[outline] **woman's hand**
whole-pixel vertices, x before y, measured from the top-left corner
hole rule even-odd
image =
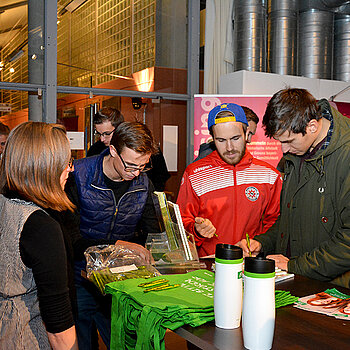
[[[53,350],[78,350],[78,347],[76,335],[75,326],[73,326],[68,329],[62,332],[57,333],[53,333],[47,332],[49,340],[50,343]]]

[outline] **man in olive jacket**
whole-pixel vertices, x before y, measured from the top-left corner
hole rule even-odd
[[[303,89],[285,89],[276,93],[269,102],[263,118],[263,125],[267,136],[279,140],[286,160],[284,180],[281,196],[281,205],[280,216],[272,227],[264,234],[255,237],[250,243],[250,249],[255,255],[261,252],[275,260],[276,266],[289,272],[303,275],[310,278],[331,282],[350,288],[350,120],[331,107],[326,99],[317,102],[308,91]],[[239,244],[246,254],[250,253],[246,241],[242,240]]]

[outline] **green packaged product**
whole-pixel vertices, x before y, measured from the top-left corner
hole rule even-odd
[[[112,282],[125,280],[128,279],[145,278],[145,279],[157,276],[160,274],[151,266],[145,266],[141,265],[143,266],[138,266],[136,270],[134,270],[123,272],[119,272],[115,273],[111,271],[108,267],[96,271],[92,271],[90,275],[89,274],[89,279],[97,286],[100,292],[104,294],[105,285]]]
[[[144,257],[140,256],[137,251],[133,251],[129,246],[123,246],[123,244],[116,245],[102,245],[89,247],[84,254],[87,262],[86,269],[87,278],[95,284],[103,295],[106,284],[117,281],[122,281],[128,279],[133,279],[140,278],[147,279],[147,278],[159,276],[160,274],[150,263],[150,261],[146,261]]]

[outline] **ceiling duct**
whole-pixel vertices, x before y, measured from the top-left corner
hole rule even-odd
[[[334,23],[334,60],[333,79],[335,80],[350,81],[350,14],[337,14],[336,12]]]
[[[297,44],[298,22],[298,0],[268,0],[268,72],[280,74],[297,75]]]
[[[259,0],[236,0],[234,3],[234,41],[235,45],[234,54],[235,70],[262,71],[266,71],[266,21],[266,8],[263,1]]]
[[[332,62],[333,40],[333,20],[334,16],[333,12],[321,10],[315,8],[311,8],[299,14],[299,43],[298,66],[299,75],[311,78],[326,79],[332,79]]]
[[[349,1],[339,0],[321,0],[321,4],[322,3],[329,8],[333,8],[338,7],[347,3],[349,3]]]
[[[329,11],[330,9],[330,7],[328,5],[330,5],[331,1],[321,0],[299,0],[299,12],[303,12],[308,11],[312,9],[322,10],[323,11]],[[327,6],[326,4],[327,2],[328,4]]]

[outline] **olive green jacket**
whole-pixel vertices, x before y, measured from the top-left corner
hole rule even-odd
[[[331,107],[325,99],[319,102],[323,113],[332,113],[334,122],[334,128],[330,143],[326,149],[317,151],[313,158],[305,161],[301,169],[299,182],[299,171],[300,157],[290,154],[285,155],[286,160],[285,175],[281,195],[281,209],[279,218],[271,228],[264,234],[255,237],[262,245],[265,254],[286,254],[289,240],[291,257],[287,267],[289,272],[303,275],[307,277],[330,282],[350,288],[350,120]]]

